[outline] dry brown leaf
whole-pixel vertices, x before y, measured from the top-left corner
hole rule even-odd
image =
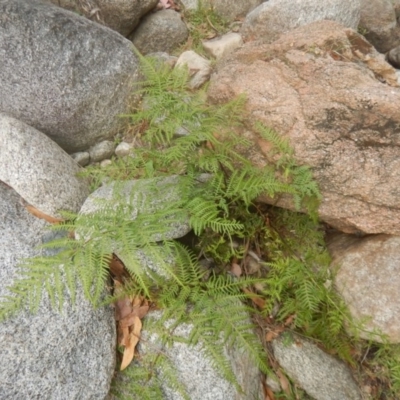
[[[294,314],[290,316],[285,320],[284,324],[286,327],[292,324],[292,323],[296,317],[296,314]]]
[[[123,297],[115,302],[115,320],[118,321],[130,314],[132,312],[133,308],[130,300],[129,297]],[[124,289],[123,285],[119,280],[115,279],[114,280],[114,294],[116,297],[120,296],[124,293]]]
[[[285,329],[283,326],[279,326],[272,331],[267,332],[266,336],[265,334],[265,339],[267,342],[271,342],[279,336]]]
[[[148,313],[149,309],[149,305],[144,305],[140,307],[135,307],[131,313],[125,317],[120,320],[119,323],[121,327],[127,327],[132,326],[135,322],[137,316],[140,320],[141,319]]]
[[[146,304],[139,307],[137,308],[136,313],[137,311],[137,316],[141,319],[148,313],[150,306],[147,304]]]
[[[139,296],[135,295],[136,296],[133,296],[132,300],[132,304],[133,308],[136,308],[140,306],[143,300],[143,298]]]
[[[252,296],[251,297],[251,301],[257,306],[261,309],[263,309],[265,306],[265,300],[259,297],[258,296],[258,295],[248,289],[243,289],[243,291],[247,294],[254,295]]]
[[[118,280],[122,280],[122,277],[127,274],[124,266],[122,262],[114,256],[113,256],[109,264],[110,271],[112,275],[116,277]]]
[[[255,297],[251,299],[253,303],[259,307],[260,309],[264,309],[265,305],[265,300],[262,299],[258,297]]]
[[[33,215],[38,218],[43,219],[52,224],[56,224],[64,221],[65,220],[61,219],[50,216],[39,210],[35,207],[31,205],[27,204],[24,205],[27,211]]]
[[[234,276],[239,277],[242,275],[242,270],[239,264],[235,263],[233,263],[232,262],[230,271]]]
[[[282,390],[289,396],[291,395],[290,386],[289,380],[287,378],[282,372],[280,369],[277,369],[276,372],[278,376]]]
[[[275,397],[273,391],[271,390],[269,386],[266,387],[267,395],[266,399],[269,400],[275,400]]]
[[[123,357],[120,369],[121,371],[125,369],[131,362],[132,361],[134,356],[135,348],[140,338],[140,333],[142,328],[142,324],[140,319],[136,315],[135,319],[132,332],[130,333],[128,346],[126,346],[124,350]]]
[[[129,298],[125,298],[123,299],[117,300],[115,304],[115,320],[118,321],[122,320],[122,319],[131,314],[133,310],[131,302]]]
[[[275,397],[273,392],[269,386],[267,384],[264,378],[262,381],[263,391],[265,399],[266,400],[275,400]]]
[[[129,340],[130,336],[129,327],[120,327],[119,325],[118,329],[119,335],[118,342],[118,344],[125,347],[129,345]]]

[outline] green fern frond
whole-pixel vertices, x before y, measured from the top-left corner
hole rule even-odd
[[[275,131],[266,127],[260,123],[256,123],[255,126],[256,130],[260,133],[261,137],[269,142],[273,145],[272,151],[279,154],[293,156],[293,149],[290,145],[288,140],[281,135]]]
[[[218,345],[215,340],[215,335],[208,336],[203,334],[201,344],[202,342],[202,347],[205,352],[209,357],[214,368],[219,371],[224,378],[229,382],[235,385],[236,389],[240,392],[243,391],[238,383],[234,372],[232,367],[224,354],[223,347]]]
[[[241,123],[244,97],[222,106],[207,105],[204,94],[188,90],[188,72],[184,69],[172,69],[158,61],[140,57],[143,79],[137,86],[137,94],[143,98],[135,113],[128,116],[133,124],[147,126],[146,131],[141,133],[141,147],[135,149],[135,156],[116,161],[109,167],[96,173],[93,169],[88,174],[97,185],[106,174],[114,181],[152,177],[155,183],[127,193],[122,184],[115,183],[113,197],[97,202],[98,210],[89,214],[65,214],[66,221],[52,228],[56,233],[71,234],[45,244],[39,251],[50,251],[53,255],[36,257],[22,268],[22,274],[0,303],[0,319],[27,305],[34,311],[38,308],[43,294],[47,295],[54,307],[60,308],[66,299],[75,300],[79,289],[93,305],[106,304],[124,296],[140,294],[164,311],[158,322],[144,321],[146,329],[157,334],[164,346],[185,339],[174,334],[174,328],[183,323],[193,326],[187,343],[201,345],[224,376],[239,389],[236,379],[222,346],[238,348],[251,355],[254,362],[264,373],[269,372],[265,354],[248,314],[256,311],[251,305],[251,299],[258,296],[267,301],[264,313],[270,313],[275,303],[280,306],[275,319],[282,321],[295,313],[294,327],[338,348],[338,353],[347,354],[344,342],[344,314],[340,306],[333,305],[337,299],[323,287],[329,275],[316,269],[328,261],[322,250],[323,239],[315,224],[292,214],[275,212],[275,220],[269,225],[270,211],[262,211],[256,200],[262,193],[274,197],[283,194],[291,195],[298,209],[320,196],[310,169],[296,164],[290,143],[277,133],[261,125],[256,125],[260,135],[271,143],[273,154],[279,154],[278,162],[259,169],[241,154],[253,145],[234,131]],[[169,361],[161,353],[149,357],[149,365],[143,358],[146,374],[134,373],[142,386],[141,399],[161,394],[160,368],[171,386],[184,392]],[[259,248],[269,257],[268,264],[263,263],[257,277],[235,278],[226,273],[234,259],[242,260],[250,248]],[[108,265],[113,253],[119,257],[129,274],[124,287],[118,294],[106,296],[105,291],[109,277]],[[189,219],[190,226],[200,242],[198,249],[192,250],[164,237],[172,227]],[[171,183],[171,194],[178,187],[176,196],[167,197],[159,189],[160,178],[173,174],[178,178]],[[215,260],[217,268],[208,270],[200,266],[195,251]],[[265,287],[259,295],[246,290],[257,283]],[[330,341],[329,329],[336,334]],[[292,236],[281,232],[296,232]],[[155,206],[150,198],[162,207]]]

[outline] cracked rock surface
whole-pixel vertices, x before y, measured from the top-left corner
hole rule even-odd
[[[352,29],[346,28],[333,21],[320,21],[298,28],[269,45],[251,42],[219,64],[211,82],[209,96],[215,103],[227,101],[244,92],[247,96],[247,129],[242,133],[260,145],[261,149],[246,155],[259,164],[266,164],[269,144],[261,139],[253,131],[254,122],[258,121],[287,137],[295,150],[297,163],[311,166],[323,197],[319,210],[320,218],[339,230],[348,233],[381,233],[400,234],[400,208],[398,203],[400,174],[400,114],[398,110],[400,94],[395,71],[369,43]],[[281,197],[278,202],[278,206],[293,208],[289,198]],[[266,202],[277,202],[265,197]]]

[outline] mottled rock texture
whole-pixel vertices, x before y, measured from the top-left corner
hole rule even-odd
[[[381,341],[381,337],[374,335],[374,331],[386,335],[390,342],[400,344],[400,237],[387,235],[376,235],[363,238],[358,238],[343,234],[337,234],[328,241],[328,247],[332,257],[332,269],[337,270],[335,278],[335,286],[344,299],[355,321],[362,323],[363,329],[358,332],[360,336],[368,339],[372,337],[376,340]]]
[[[180,381],[184,384],[191,400],[250,400],[261,398],[262,394],[261,374],[245,349],[230,348],[225,344],[224,353],[235,374],[243,392],[239,392],[235,386],[224,379],[219,371],[212,365],[212,361],[206,351],[202,348],[201,343],[195,346],[191,346],[184,342],[177,341],[170,346],[163,345],[157,335],[150,335],[145,329],[142,333],[143,340],[140,345],[141,354],[161,352],[166,355],[176,368]],[[163,388],[165,400],[184,400],[176,389],[170,387],[166,382]],[[193,326],[189,324],[180,324],[174,331],[174,335],[187,339],[190,335]],[[151,312],[147,318],[161,318],[161,312]],[[132,368],[140,368],[140,365],[132,365]]]
[[[327,20],[335,21],[347,27],[357,29],[360,17],[360,0],[325,0],[322,2],[319,0],[304,0],[300,1],[286,0],[270,0],[264,2],[247,15],[243,25],[242,30],[245,40],[259,40],[268,43],[270,43],[277,39],[282,33],[288,32],[298,27],[309,24],[316,21]]]
[[[21,120],[49,136],[67,151],[71,153],[86,149],[98,141],[111,137],[117,129],[120,123],[119,115],[127,111],[127,103],[131,95],[131,85],[138,75],[138,61],[132,50],[132,44],[116,32],[71,12],[37,0],[0,0],[0,57],[1,61],[0,76],[0,111]]]
[[[100,211],[102,208],[110,206],[111,200],[117,205],[121,206],[126,203],[130,205],[130,218],[135,219],[138,214],[146,214],[155,213],[158,211],[168,210],[172,202],[177,202],[183,194],[179,186],[179,176],[170,176],[172,177],[132,180],[121,183],[113,182],[102,186],[92,193],[86,200],[79,213],[88,214]],[[174,221],[166,223],[162,227],[162,218],[160,221],[160,232],[154,234],[152,240],[154,242],[182,237],[190,231],[189,220],[189,215],[183,210],[177,213],[175,207],[175,212],[171,211],[171,215],[174,215]]]
[[[361,400],[362,396],[348,368],[345,364],[340,362],[320,349],[314,344],[296,335],[289,339],[279,338],[273,341],[272,345],[276,359],[285,370],[288,375],[315,400],[330,400],[334,399],[347,400]]]
[[[187,39],[189,32],[185,24],[182,20],[180,14],[172,10],[167,9],[147,15],[143,20],[138,28],[128,37],[142,54],[146,54],[154,52],[170,52],[175,49]]]
[[[118,32],[124,36],[128,36],[139,23],[141,18],[158,4],[158,0],[85,0],[46,0],[62,8],[79,13],[89,19],[104,25]]]
[[[41,399],[84,400],[103,399],[108,393],[115,363],[115,346],[116,340],[115,323],[112,309],[108,307],[95,310],[83,297],[83,293],[78,290],[75,307],[69,300],[65,302],[62,314],[52,309],[48,298],[44,296],[37,314],[33,315],[25,311],[12,318],[0,323],[0,398],[24,400]],[[7,289],[19,275],[19,263],[24,258],[38,255],[39,251],[36,247],[52,237],[46,229],[47,224],[43,219],[39,219],[30,214],[21,203],[21,197],[12,189],[0,181],[0,296],[10,295]],[[69,208],[66,202],[63,207]]]
[[[20,121],[0,113],[0,180],[15,190],[23,199],[26,203],[46,214],[53,217],[60,217],[59,210],[78,212],[89,191],[87,183],[76,176],[80,169],[77,163],[54,142],[42,133]]]
[[[359,26],[359,30],[366,38],[380,52],[384,53],[399,45],[400,45],[400,27],[397,22],[396,12],[393,4],[391,0],[361,0],[361,16]]]
[[[247,95],[246,113],[246,129],[242,132],[258,144],[253,153],[245,155],[261,165],[265,164],[270,145],[254,134],[254,123],[258,121],[289,139],[298,163],[311,166],[323,197],[318,211],[322,220],[347,233],[355,232],[400,234],[400,192],[398,183],[400,179],[400,114],[397,107],[400,102],[400,92],[395,71],[367,41],[353,30],[345,28],[333,21],[320,21],[296,29],[268,46],[250,42],[218,65],[210,83],[209,98],[216,103],[230,100],[241,94]],[[292,207],[286,196],[279,199],[263,199],[284,207]]]

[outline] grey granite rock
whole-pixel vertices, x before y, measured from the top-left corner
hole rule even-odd
[[[199,0],[181,0],[181,2],[185,10],[189,10],[193,11],[197,10],[197,9],[199,5]]]
[[[111,165],[112,165],[112,160],[108,159],[106,159],[100,162],[100,166],[101,168],[105,168]]]
[[[260,372],[244,349],[230,348],[225,346],[224,351],[230,364],[243,391],[239,392],[235,386],[224,379],[220,371],[212,365],[212,361],[200,344],[191,346],[184,342],[174,342],[171,347],[163,345],[157,335],[148,333],[144,325],[138,350],[145,356],[150,353],[160,352],[168,357],[176,369],[177,375],[180,381],[184,385],[191,400],[255,400],[262,399],[263,395]],[[183,400],[182,396],[165,382],[162,387],[164,400]],[[174,335],[188,339],[193,326],[189,324],[182,324],[174,329]],[[149,314],[146,318],[158,319],[163,315],[160,310]],[[131,364],[130,368],[141,368],[140,364]],[[165,323],[167,329],[172,321]],[[162,380],[162,369],[159,373]]]
[[[158,12],[150,14],[144,18],[140,25],[129,38],[142,54],[146,54],[154,52],[169,52],[175,49],[187,39],[188,35],[188,30],[185,24],[181,19],[180,14],[172,10],[163,10]]]
[[[203,46],[206,51],[217,59],[219,59],[235,50],[237,48],[243,45],[243,41],[241,36],[237,33],[231,32],[213,40],[203,41]]]
[[[88,152],[79,152],[71,154],[71,156],[79,165],[83,167],[88,165],[90,161],[90,156]]]
[[[290,377],[315,400],[362,400],[360,391],[352,377],[350,372],[347,366],[321,350],[314,344],[298,336],[285,340],[281,337],[272,342],[275,357],[281,366]]]
[[[82,292],[78,292],[75,308],[68,302],[64,306],[62,314],[52,311],[47,298],[44,298],[36,316],[25,312],[0,323],[0,399],[34,400],[95,400],[105,398],[108,392],[115,364],[115,349],[116,335],[113,314],[110,308],[93,309],[83,298]],[[38,255],[37,245],[49,239],[49,234],[45,229],[47,223],[29,214],[20,203],[20,198],[14,190],[0,181],[0,297],[9,294],[6,287],[12,284],[18,273],[17,264],[23,258]]]
[[[212,70],[210,61],[202,57],[195,52],[190,50],[182,53],[179,57],[175,65],[175,68],[180,68],[184,67],[188,68],[189,72],[190,79],[189,83],[189,87],[193,89],[199,88],[202,85],[209,80]]]
[[[129,204],[131,215],[126,216],[135,219],[139,213],[144,214],[152,213],[166,209],[174,201],[179,200],[180,196],[182,195],[178,186],[179,179],[178,175],[164,178],[143,179],[123,182],[119,184],[114,183],[106,184],[95,191],[87,198],[80,211],[81,214],[89,214],[98,211],[114,202],[115,205],[120,205]],[[182,237],[190,231],[189,220],[188,214],[183,210],[179,213],[173,212],[173,222],[167,222],[164,227],[160,219],[160,232],[154,234],[151,240],[155,242],[165,240]]]
[[[119,143],[115,150],[115,155],[119,157],[123,157],[129,155],[132,149],[132,145],[126,142],[123,142]]]
[[[114,154],[115,146],[113,142],[111,141],[102,141],[98,143],[97,143],[93,146],[89,148],[88,153],[89,151],[90,161],[92,163],[101,161],[109,158]]]
[[[237,18],[242,18],[244,17],[263,2],[263,0],[243,0],[239,1],[225,0],[206,0],[202,3],[206,5],[211,5],[217,14],[229,21],[233,21]]]
[[[158,0],[84,0],[46,0],[58,6],[78,13],[92,20],[102,24],[118,32],[124,36],[128,36],[139,23],[142,17],[157,5]]]
[[[132,43],[112,30],[81,17],[77,14],[38,0],[0,0],[0,111],[16,118],[34,127],[49,136],[63,148],[70,153],[84,150],[100,140],[110,138],[116,131],[120,123],[120,114],[126,112],[127,101],[131,96],[131,85],[138,77],[138,61],[132,50]]]
[[[203,7],[212,7],[215,12],[226,20],[233,21],[237,18],[243,17],[252,10],[260,4],[261,4],[263,0],[243,0],[239,1],[223,0],[202,0],[201,3]],[[180,0],[186,10],[190,10],[193,11],[197,10],[200,4],[199,0]]]
[[[386,56],[387,57],[387,61],[393,66],[398,69],[400,69],[400,45],[395,47],[388,52]]]
[[[0,113],[0,180],[10,186],[28,203],[42,212],[51,216],[59,216],[58,210],[66,209],[77,213],[89,192],[87,183],[75,176],[79,171],[79,165],[54,142],[42,133],[20,121]]]
[[[397,18],[393,0],[361,0],[361,14],[359,26],[361,31],[365,37],[379,52],[384,53],[395,47],[400,45],[400,27],[397,22]]]
[[[261,4],[251,12],[247,16],[243,24],[241,32],[246,41],[255,39],[270,43],[277,39],[281,34],[288,32],[298,27],[309,24],[315,21],[330,20],[338,22],[346,27],[357,29],[360,17],[360,0],[325,0],[322,4],[320,0],[305,0],[293,2],[293,0],[269,0]]]

